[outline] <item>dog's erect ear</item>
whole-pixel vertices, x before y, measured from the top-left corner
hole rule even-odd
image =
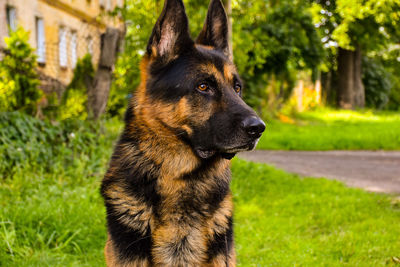
[[[231,58],[229,47],[228,26],[228,19],[223,5],[220,0],[211,0],[208,11],[207,17],[203,28],[196,40],[196,43],[203,45],[214,47],[214,48],[223,52],[227,57]]]
[[[173,58],[192,46],[193,46],[193,42],[190,37],[188,25],[188,20],[182,0],[165,0],[164,6],[163,10],[154,27],[147,48],[148,55],[158,57]]]

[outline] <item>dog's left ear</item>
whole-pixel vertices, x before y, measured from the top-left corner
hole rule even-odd
[[[199,44],[213,47],[218,50],[222,51],[228,58],[232,58],[229,47],[228,24],[228,18],[221,0],[211,0],[208,11],[207,17],[203,28],[196,40],[196,43]]]
[[[190,37],[189,31],[188,20],[182,0],[165,0],[164,6],[163,10],[154,27],[147,46],[147,52],[149,56],[153,56],[157,58],[167,59],[167,60],[175,57],[193,46],[193,41]]]

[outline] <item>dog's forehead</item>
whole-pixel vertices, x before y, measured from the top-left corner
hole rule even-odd
[[[223,76],[225,80],[231,80],[237,74],[237,70],[234,64],[220,51],[216,50],[212,47],[200,45],[196,45],[198,65],[201,70],[205,72],[216,74],[217,73]]]

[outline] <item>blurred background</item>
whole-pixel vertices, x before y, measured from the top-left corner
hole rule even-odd
[[[236,209],[236,240],[240,266],[399,266],[400,262],[400,139],[400,0],[223,0],[230,22],[234,60],[245,83],[244,98],[267,122],[267,129],[257,146],[258,151],[241,155],[233,161],[233,187]],[[104,209],[99,192],[99,185],[116,140],[123,126],[122,117],[128,102],[140,81],[139,65],[153,26],[163,7],[163,0],[0,0],[0,238],[0,265],[25,266],[103,266],[102,250],[106,237]],[[207,12],[208,1],[184,0],[193,38],[200,32]]]

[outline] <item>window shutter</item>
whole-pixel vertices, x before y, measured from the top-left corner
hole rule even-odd
[[[70,43],[70,55],[71,59],[70,60],[72,69],[73,68],[75,68],[77,61],[77,34],[76,32],[72,32],[71,34]]]
[[[60,26],[59,33],[59,63],[61,67],[67,67],[68,56],[67,53],[67,33],[65,28],[61,27]]]
[[[87,38],[87,53],[88,53],[93,56],[93,40],[91,36],[90,36],[88,37]]]
[[[112,0],[107,0],[106,10],[111,10],[112,8]]]
[[[7,7],[7,19],[8,25],[11,31],[15,31],[17,28],[17,24],[16,9],[13,7]]]
[[[39,18],[36,18],[36,33],[37,49],[36,51],[38,56],[37,61],[41,63],[45,63],[46,57],[45,59],[46,55],[45,38],[44,23],[43,19]]]

